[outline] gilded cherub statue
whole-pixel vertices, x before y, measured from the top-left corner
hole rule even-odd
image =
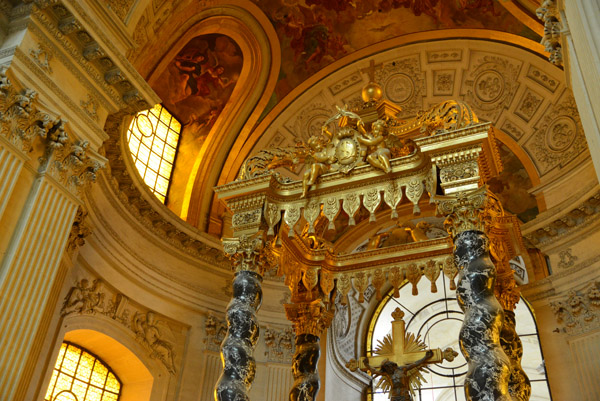
[[[385,120],[379,119],[371,124],[371,131],[369,134],[365,129],[363,124],[359,122],[357,126],[358,130],[362,135],[356,138],[360,143],[366,146],[376,148],[367,157],[367,161],[370,165],[387,173],[391,171],[390,159],[391,157],[391,152],[388,148],[385,139],[385,135],[387,135],[387,126]]]
[[[316,183],[319,176],[329,171],[330,169],[330,164],[334,161],[327,151],[327,145],[330,143],[333,136],[326,126],[322,126],[322,135],[316,136],[311,136],[308,141],[308,145],[311,151],[306,158],[307,167],[304,173],[302,184],[303,189],[301,197],[304,198],[307,194],[310,187]]]

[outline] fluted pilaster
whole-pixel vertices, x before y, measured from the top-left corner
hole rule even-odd
[[[31,366],[31,357],[38,354],[42,346],[36,339],[39,331],[44,329],[44,311],[52,298],[51,293],[60,271],[60,260],[65,250],[77,209],[82,203],[82,192],[88,183],[95,180],[95,173],[102,167],[102,163],[88,155],[88,142],[69,140],[63,120],[51,116],[37,109],[37,97],[34,91],[15,88],[6,75],[6,70],[0,70],[0,191],[0,215],[10,201],[14,209],[16,225],[0,233],[8,244],[0,262],[0,347],[11,352],[0,353],[0,368],[4,374],[0,377],[0,393],[5,400],[21,399],[23,395],[19,390],[20,384],[27,382]],[[20,180],[22,192],[12,194],[16,180]]]

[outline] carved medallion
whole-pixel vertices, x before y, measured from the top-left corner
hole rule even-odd
[[[564,116],[556,119],[551,123],[549,128],[546,133],[546,142],[549,148],[555,151],[563,151],[570,147],[574,140],[577,129],[576,124],[573,119]]]
[[[413,95],[414,89],[414,84],[411,78],[405,74],[399,73],[391,76],[385,85],[385,92],[388,98],[392,101],[400,104],[407,101]]]
[[[474,87],[476,96],[482,101],[487,103],[497,101],[504,91],[505,84],[504,79],[498,72],[491,70],[487,70],[479,74],[474,81]]]

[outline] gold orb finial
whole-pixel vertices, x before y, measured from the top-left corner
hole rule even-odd
[[[362,90],[362,98],[364,102],[379,101],[383,96],[383,91],[380,85],[374,82],[369,82]]]
[[[361,70],[362,73],[367,73],[369,78],[369,82],[362,90],[362,98],[365,103],[374,102],[378,102],[383,96],[383,91],[380,85],[375,82],[375,71],[382,68],[382,64],[376,65],[374,60],[372,58],[369,62],[369,67],[363,68]]]

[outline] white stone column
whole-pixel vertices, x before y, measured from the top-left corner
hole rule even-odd
[[[597,23],[600,19],[600,2],[587,0],[561,0],[559,4],[561,12],[563,55],[566,74],[572,88],[596,172],[597,176],[600,177],[600,101],[600,40],[600,27]]]
[[[10,201],[11,211],[19,215],[11,217],[16,224],[7,224],[0,234],[3,243],[8,243],[0,260],[0,346],[3,351],[0,355],[0,393],[3,399],[14,400],[19,386],[27,383],[31,357],[35,358],[40,346],[35,340],[51,296],[51,290],[60,270],[60,264],[78,207],[82,204],[83,190],[88,183],[95,180],[96,173],[103,163],[87,155],[87,141],[73,141],[68,138],[64,121],[38,110],[35,92],[14,87],[2,69],[0,73],[0,170],[2,174],[0,180],[0,210],[7,212],[6,206]],[[18,194],[12,194],[17,180],[21,187]]]

